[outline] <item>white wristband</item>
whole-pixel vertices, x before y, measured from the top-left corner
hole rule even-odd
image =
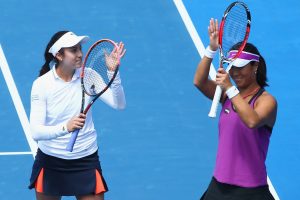
[[[237,86],[231,86],[230,88],[226,90],[226,95],[227,95],[229,99],[231,99],[237,95],[239,94],[239,90],[235,87]]]
[[[211,58],[211,59],[216,55],[217,51],[214,51],[210,49],[210,46],[207,46],[207,47],[204,54],[207,58]]]

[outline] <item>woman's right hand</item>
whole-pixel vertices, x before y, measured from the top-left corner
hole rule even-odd
[[[214,51],[218,49],[219,41],[218,42],[219,37],[219,33],[218,20],[216,19],[211,18],[210,21],[210,23],[208,27],[208,31],[210,42],[210,44],[209,45],[211,50]]]
[[[111,55],[105,54],[105,58],[106,64],[108,68],[109,71],[115,71],[118,66],[119,66],[120,62],[118,59],[120,59],[125,55],[126,51],[125,47],[124,49],[124,44],[123,42],[119,42],[121,43],[117,44],[118,47],[113,50],[110,54]]]
[[[77,129],[81,129],[84,125],[86,117],[86,115],[82,113],[80,113],[79,116],[76,116],[70,119],[67,124],[67,130],[68,132],[72,132],[76,130]]]

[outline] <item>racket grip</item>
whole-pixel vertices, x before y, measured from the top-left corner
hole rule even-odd
[[[222,92],[222,90],[220,86],[218,85],[217,85],[214,96],[211,107],[210,111],[208,115],[209,117],[213,118],[217,117],[216,116],[218,105],[219,104]]]
[[[68,144],[66,148],[67,151],[72,152],[73,150],[74,145],[78,135],[79,129],[75,130],[73,133],[72,131],[71,137]]]

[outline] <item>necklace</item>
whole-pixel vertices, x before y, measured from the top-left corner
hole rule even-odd
[[[257,93],[260,88],[259,86],[257,89],[256,87],[256,89],[252,91],[248,94],[242,97],[243,99],[247,99],[246,98],[253,95]]]
[[[260,88],[259,86],[258,88],[257,88],[246,95],[241,97],[244,99],[246,99],[248,97],[256,94]],[[232,104],[231,102],[232,108],[234,111],[235,113],[236,111],[236,109],[234,105],[233,106],[233,102]],[[226,115],[227,113],[228,115],[230,111],[227,107],[225,110]]]

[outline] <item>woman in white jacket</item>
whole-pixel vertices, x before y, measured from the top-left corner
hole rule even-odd
[[[44,56],[45,62],[40,71],[40,75],[33,83],[31,94],[31,102],[30,123],[32,136],[38,143],[38,149],[35,161],[33,165],[29,189],[35,188],[36,192],[36,198],[40,200],[57,200],[64,196],[75,196],[79,200],[100,200],[104,199],[104,194],[108,189],[102,174],[98,153],[97,136],[92,117],[91,109],[86,115],[80,114],[81,96],[80,73],[83,55],[81,49],[81,44],[85,42],[89,38],[86,36],[78,36],[71,32],[67,31],[60,31],[53,35],[47,46]],[[126,104],[124,93],[119,72],[111,86],[100,98],[108,105],[116,109],[124,109]],[[77,129],[80,129],[74,148],[72,152],[66,151],[66,147],[69,141],[72,132]],[[124,45],[121,41],[119,45],[120,52],[125,53]]]

